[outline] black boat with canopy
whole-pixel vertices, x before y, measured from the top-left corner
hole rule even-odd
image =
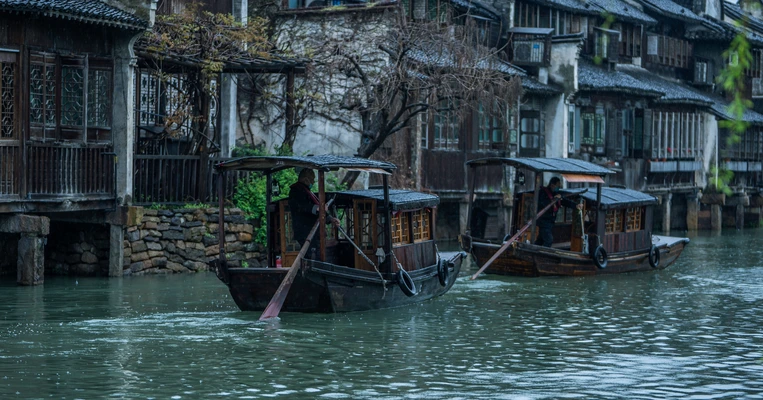
[[[266,176],[267,196],[267,260],[265,268],[232,268],[227,265],[222,234],[220,234],[220,255],[213,263],[219,279],[227,285],[236,304],[243,310],[264,311],[261,319],[275,316],[281,308],[289,312],[343,312],[395,307],[426,300],[449,291],[459,273],[464,253],[459,253],[447,260],[441,258],[435,242],[435,216],[439,198],[434,195],[405,190],[393,190],[388,187],[388,177],[396,168],[394,164],[358,158],[323,155],[301,157],[271,156],[238,158],[218,164],[216,168],[220,175],[218,186],[221,210],[224,203],[222,190],[227,172],[239,170],[259,171]],[[318,171],[318,219],[310,236],[318,232],[315,240],[321,240],[318,251],[307,252],[309,241],[302,246],[294,239],[288,199],[272,200],[272,174],[288,168],[306,168]],[[381,174],[384,182],[381,188],[326,193],[325,188],[325,173],[340,169]],[[339,222],[338,226],[325,223],[330,218],[326,208]],[[222,233],[224,221],[221,212],[219,224]]]
[[[497,274],[527,276],[558,275],[587,275],[631,272],[666,268],[676,260],[689,240],[685,238],[653,235],[652,230],[654,208],[658,203],[655,197],[635,190],[603,186],[605,176],[613,172],[608,169],[586,161],[566,158],[481,158],[466,163],[472,170],[473,178],[478,167],[510,165],[518,175],[534,174],[535,178],[531,190],[516,192],[513,197],[513,214],[509,232],[503,240],[496,242],[480,237],[480,232],[467,231],[460,236],[461,248],[472,253],[480,269],[472,276],[473,280],[482,272]],[[555,204],[556,200],[543,210],[537,210],[545,173],[560,176],[568,183],[592,185],[596,187],[561,190],[562,196],[583,204],[583,210],[563,208],[558,214],[553,230],[554,243],[549,247],[534,244],[538,234],[536,227],[538,218]],[[467,226],[472,227],[471,220],[474,212],[475,188],[473,180],[469,196],[469,213]]]

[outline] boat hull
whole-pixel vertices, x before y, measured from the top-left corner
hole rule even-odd
[[[582,253],[545,247],[524,243],[516,243],[503,252],[484,272],[488,274],[535,277],[540,276],[577,276],[613,274],[664,269],[674,263],[688,243],[690,239],[659,236],[654,236],[657,240],[655,244],[660,252],[660,261],[658,267],[654,268],[650,265],[648,256],[649,250],[634,251],[609,254],[606,268],[598,268],[590,255]],[[471,245],[471,251],[478,266],[482,266],[486,262],[498,251],[500,245],[474,241]]]
[[[444,294],[452,287],[459,273],[465,253],[459,253],[447,261],[449,273],[445,286],[440,283],[435,265],[408,272],[419,291],[417,295],[409,297],[404,293],[394,278],[381,279],[378,273],[307,260],[303,263],[303,270],[298,272],[283,304],[282,312],[300,312],[323,313],[361,311],[397,307],[420,302]],[[232,298],[242,311],[261,311],[265,309],[289,270],[285,268],[231,268],[226,271],[218,271],[218,277],[228,285]]]

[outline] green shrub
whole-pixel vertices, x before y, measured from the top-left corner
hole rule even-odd
[[[243,211],[248,218],[255,221],[253,239],[256,244],[267,245],[266,212],[266,178],[262,175],[254,175],[238,181],[233,198],[234,204]],[[280,190],[279,196],[273,196],[273,201],[280,200],[289,196],[290,186],[296,182],[298,177],[297,172],[293,169],[286,169],[273,174],[272,179],[277,182]],[[326,191],[339,191],[344,190],[344,186],[340,184],[340,178],[334,173],[327,173],[325,177],[326,185]],[[233,152],[234,157],[269,155],[263,148],[236,148]],[[291,149],[277,149],[276,155],[291,155]]]

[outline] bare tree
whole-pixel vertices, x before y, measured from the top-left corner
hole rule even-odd
[[[377,12],[374,22],[366,18],[360,23],[351,24],[347,15],[329,29],[306,29],[293,20],[280,24],[277,43],[292,52],[311,56],[312,78],[310,88],[315,94],[310,107],[314,114],[359,134],[361,139],[356,155],[369,158],[391,136],[407,127],[420,113],[443,114],[461,119],[480,103],[504,109],[511,106],[521,93],[517,70],[501,59],[502,49],[482,46],[478,31],[473,24],[443,26],[437,22],[411,22],[406,20],[398,8],[391,8],[384,12]],[[350,184],[356,179],[357,174],[347,174],[343,183]]]

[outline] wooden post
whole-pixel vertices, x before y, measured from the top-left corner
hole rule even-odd
[[[384,174],[383,177],[383,190],[385,215],[384,230],[385,234],[384,251],[387,255],[385,263],[387,267],[387,272],[392,273],[392,262],[391,258],[392,246],[391,240],[392,242],[391,220],[390,222],[391,215],[389,195],[389,190],[388,175]]]
[[[467,171],[470,172],[471,185],[468,193],[466,226],[463,232],[468,232],[469,235],[471,235],[470,226],[473,208],[473,201],[476,185],[476,166],[472,165]]]
[[[539,193],[541,187],[543,182],[543,172],[536,172],[535,181],[533,200],[531,207],[533,218],[531,227],[530,232],[530,240],[533,244],[536,236],[536,231],[537,220]]]
[[[324,183],[325,174],[323,170],[319,170],[318,176],[319,190],[319,220],[320,242],[320,261],[325,261],[326,235],[325,220],[326,222],[325,201],[325,181]]]
[[[596,223],[597,229],[596,228],[597,239],[600,244],[601,242],[601,238],[603,237],[605,228],[605,224],[602,223],[602,221],[605,221],[605,215],[602,214],[601,200],[602,196],[602,183],[598,182],[597,184],[596,205],[597,203],[596,210],[597,219]],[[590,243],[589,248],[590,250]]]
[[[219,256],[220,266],[226,263],[225,250],[224,246],[225,242],[224,236],[225,232],[224,225],[224,191],[225,171],[220,170],[218,176],[218,234]]]
[[[267,255],[267,266],[269,269],[272,265],[273,252],[274,252],[272,237],[273,230],[271,218],[272,187],[272,174],[267,172],[266,177],[266,220],[266,231],[267,239],[266,237]]]

